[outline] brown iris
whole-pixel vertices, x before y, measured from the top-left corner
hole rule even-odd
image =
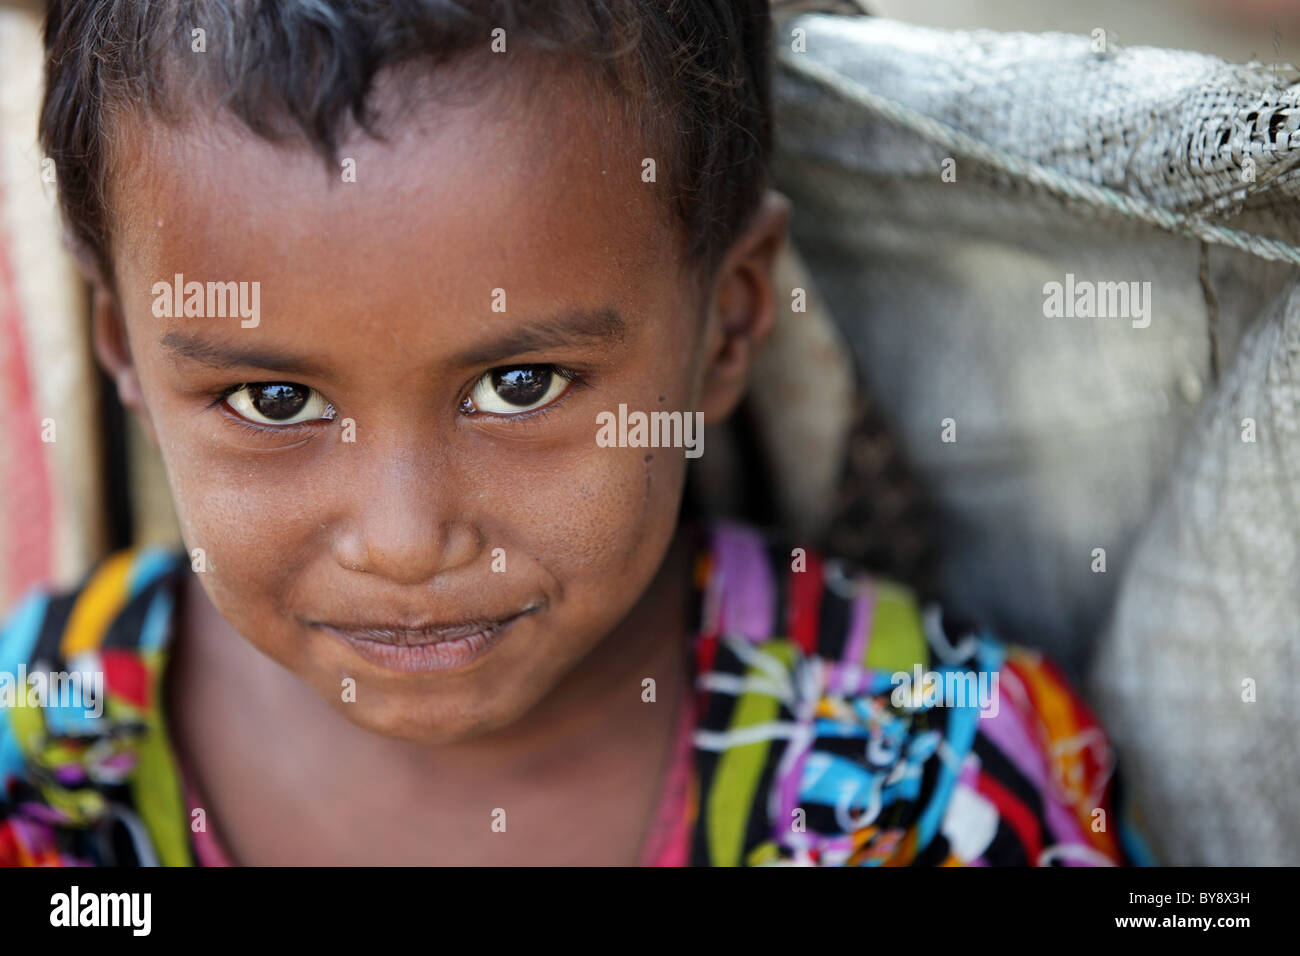
[[[310,390],[304,386],[287,383],[267,383],[248,386],[250,400],[254,408],[267,419],[278,420],[289,419],[301,412],[309,398]]]
[[[547,365],[530,365],[496,370],[491,373],[493,390],[503,400],[510,404],[522,407],[536,403],[544,397],[551,383],[553,374],[552,368]]]

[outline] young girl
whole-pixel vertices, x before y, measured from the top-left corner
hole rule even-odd
[[[0,672],[29,677],[0,715],[0,861],[22,864],[1029,864],[1126,862],[1140,852],[1119,817],[1112,754],[1099,727],[1050,662],[921,608],[905,589],[741,525],[681,519],[688,460],[684,422],[723,422],[743,397],[752,360],[775,319],[771,273],[790,211],[766,186],[768,14],[765,2],[458,4],[56,2],[50,5],[42,144],[54,161],[72,246],[92,282],[95,351],[123,399],[162,451],[185,549],[128,551],[108,557],[73,594],[30,594],[0,635]],[[37,674],[81,688],[59,702],[31,692]],[[637,425],[598,440],[599,424],[625,412]]]

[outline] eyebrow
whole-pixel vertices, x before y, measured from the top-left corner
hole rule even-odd
[[[160,344],[176,357],[187,359],[218,369],[246,366],[286,372],[296,371],[318,374],[322,371],[321,367],[310,358],[253,347],[207,341],[199,337],[180,331],[170,331],[160,339]]]
[[[574,310],[512,329],[496,340],[465,350],[453,357],[452,362],[459,366],[490,365],[520,354],[584,342],[612,344],[623,340],[627,331],[627,323],[615,308],[606,307],[593,310]]]
[[[611,343],[623,341],[627,331],[627,322],[616,309],[606,307],[594,310],[575,310],[513,329],[496,339],[458,353],[450,361],[457,366],[489,365],[520,354],[582,342]],[[207,341],[189,333],[173,330],[160,338],[160,344],[176,357],[190,360],[219,369],[253,367],[280,372],[301,372],[320,375],[324,371],[320,365],[308,357],[250,346]]]

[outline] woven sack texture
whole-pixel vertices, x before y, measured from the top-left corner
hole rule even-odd
[[[1300,533],[1300,289],[1279,297],[1267,320],[1252,329],[1217,392],[1204,409],[1174,471],[1170,486],[1145,532],[1126,573],[1111,626],[1102,643],[1091,679],[1093,693],[1117,742],[1125,765],[1139,769],[1133,780],[1163,861],[1178,865],[1300,865],[1300,804],[1294,789],[1300,774],[1300,714],[1294,691],[1300,680]]]
[[[1248,328],[1295,272],[1297,236],[1294,132],[1300,122],[1293,74],[1261,65],[1233,65],[1203,54],[1097,45],[1092,37],[932,30],[868,17],[803,15],[778,26],[776,182],[794,202],[793,240],[854,353],[864,378],[938,507],[945,565],[941,597],[1012,639],[1051,651],[1077,678],[1083,673],[1113,600],[1117,582],[1197,409]],[[1077,281],[1150,283],[1148,317],[1052,318],[1045,316],[1045,284]],[[1096,572],[1096,548],[1105,550],[1105,573]]]

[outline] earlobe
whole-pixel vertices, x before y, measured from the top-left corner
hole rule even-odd
[[[124,319],[116,297],[101,283],[95,282],[92,287],[91,305],[93,346],[96,357],[115,387],[122,405],[136,414],[151,440],[155,440],[154,429],[144,402],[137,369],[129,346]]]
[[[770,190],[746,229],[729,250],[718,273],[710,306],[709,329],[701,406],[706,422],[714,423],[726,418],[736,407],[743,396],[755,355],[770,334],[776,318],[773,275],[777,259],[786,239],[790,207],[787,198]]]

